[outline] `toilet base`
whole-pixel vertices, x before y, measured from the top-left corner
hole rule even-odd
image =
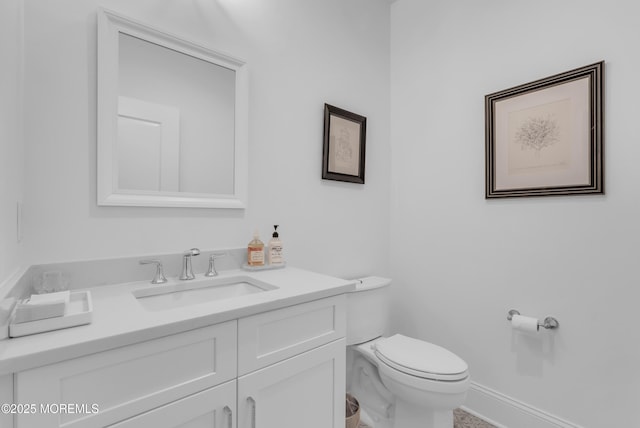
[[[371,342],[347,348],[347,360],[349,364],[347,384],[350,392],[359,400],[361,408],[361,421],[373,428],[453,428],[453,409],[459,407],[465,400],[470,381],[468,377],[458,382],[442,384],[435,382],[427,388],[423,386],[426,381],[419,380],[420,384],[404,381],[395,373],[392,377],[388,376],[388,370],[378,361],[371,347]]]

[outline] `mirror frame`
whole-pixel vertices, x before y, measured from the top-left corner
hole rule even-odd
[[[98,11],[97,101],[97,202],[99,206],[191,207],[206,208],[245,209],[247,202],[248,174],[248,84],[247,67],[244,61],[207,48],[101,7]],[[120,32],[235,71],[234,177],[234,190],[232,194],[209,194],[178,192],[166,192],[118,189],[117,134],[119,48],[119,36]]]

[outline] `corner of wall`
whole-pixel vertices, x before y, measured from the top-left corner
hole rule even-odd
[[[0,92],[4,94],[0,102],[0,114],[6,122],[0,133],[0,190],[3,197],[0,203],[0,266],[0,282],[12,276],[21,264],[23,252],[19,241],[20,209],[23,197],[24,166],[23,129],[23,75],[24,49],[23,0],[9,0],[0,3],[0,54],[6,61],[6,65],[0,72]]]

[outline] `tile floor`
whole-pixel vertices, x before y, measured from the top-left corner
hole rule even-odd
[[[460,409],[456,409],[454,412],[454,428],[495,428],[495,426],[486,422],[485,421],[470,414]]]
[[[456,409],[454,412],[454,428],[495,428],[494,426],[464,411],[460,409]],[[367,425],[361,423],[358,428],[371,428]]]

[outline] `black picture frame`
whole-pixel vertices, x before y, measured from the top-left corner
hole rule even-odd
[[[604,61],[592,64],[485,96],[485,148],[486,160],[485,199],[491,198],[591,194],[604,194],[603,153],[603,85]]]
[[[366,117],[348,111],[325,103],[324,108],[324,125],[322,179],[356,183],[365,184],[365,177],[366,133]]]

